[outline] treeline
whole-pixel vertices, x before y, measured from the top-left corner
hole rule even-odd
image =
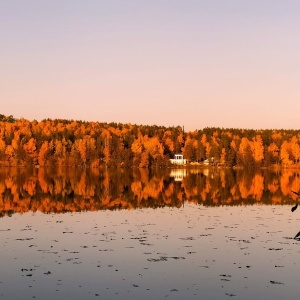
[[[170,164],[169,159],[173,157],[175,153],[182,153],[190,163],[196,162],[200,164],[207,161],[211,164],[231,167],[235,166],[248,168],[276,166],[291,167],[300,167],[300,130],[251,130],[239,129],[207,128],[190,132],[184,132],[180,126],[174,127],[152,126],[112,123],[89,122],[72,120],[48,119],[40,121],[29,121],[25,119],[16,119],[11,116],[0,115],[0,166],[69,166],[98,167],[102,165],[124,167],[130,167],[134,166],[143,168],[155,166],[165,166]]]

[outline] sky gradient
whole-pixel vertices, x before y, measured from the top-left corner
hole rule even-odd
[[[92,121],[171,126],[184,125],[188,131],[208,127],[266,129],[300,129],[300,1],[296,0],[227,0],[211,1],[197,0],[106,1],[96,0],[9,0],[0,0],[0,113],[28,119],[60,118]]]

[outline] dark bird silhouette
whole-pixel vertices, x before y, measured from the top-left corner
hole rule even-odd
[[[298,203],[296,203],[296,205],[291,208],[292,213],[293,212],[297,209],[298,205]],[[299,199],[300,193],[293,191],[292,192],[298,196]]]
[[[294,239],[299,240],[300,238],[300,231],[299,231],[294,238]]]
[[[298,206],[298,202],[296,205],[291,208],[292,213],[293,212],[297,209]]]

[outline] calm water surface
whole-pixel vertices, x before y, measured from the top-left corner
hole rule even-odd
[[[298,279],[300,272],[300,242],[293,238],[300,230],[300,211],[290,212],[296,199],[291,190],[298,190],[298,174],[294,172],[282,173],[239,174],[232,171],[213,171],[209,170],[155,174],[147,172],[112,174],[99,171],[93,174],[62,172],[62,173],[34,170],[30,173],[21,170],[2,170],[0,182],[0,205],[1,209],[0,232],[2,247],[0,254],[0,299],[216,299],[299,299],[300,290]]]

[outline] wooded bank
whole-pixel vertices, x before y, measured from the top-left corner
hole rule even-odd
[[[206,128],[190,132],[184,132],[181,126],[171,127],[78,121],[74,120],[48,119],[39,122],[35,120],[31,121],[22,118],[17,120],[11,116],[0,115],[0,166],[74,166],[97,167],[103,164],[108,166],[127,167],[135,166],[140,167],[165,166],[170,164],[169,159],[174,157],[174,153],[182,153],[189,163],[197,162],[201,163],[208,159],[218,165],[232,167],[236,166],[248,168],[276,166],[285,167],[298,167],[300,163],[300,130],[262,130],[223,128]]]

